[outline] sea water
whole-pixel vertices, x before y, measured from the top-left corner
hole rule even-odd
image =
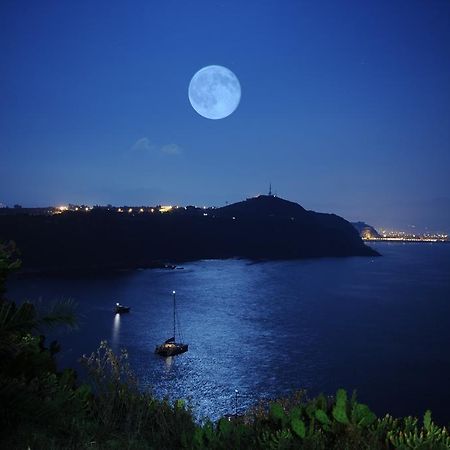
[[[76,366],[78,358],[95,350],[102,340],[107,340],[114,350],[128,349],[131,364],[143,389],[151,389],[157,396],[188,399],[199,417],[217,418],[224,414],[235,413],[237,388],[237,406],[240,413],[260,399],[276,398],[299,389],[307,389],[310,396],[323,392],[331,395],[339,387],[357,391],[360,401],[368,404],[378,414],[421,415],[428,407],[442,424],[450,420],[450,244],[377,243],[373,246],[384,256],[376,258],[362,257],[262,262],[235,259],[191,262],[182,265],[183,269],[165,270],[139,270],[105,275],[45,277],[37,276],[16,279],[9,283],[9,297],[18,301],[32,299],[44,302],[71,298],[78,304],[79,330],[57,334],[62,349],[58,357],[60,366]],[[166,360],[154,354],[154,347],[173,335],[173,290],[176,290],[177,312],[184,341],[190,345],[187,353]],[[130,314],[115,315],[112,310],[116,302],[131,306]]]

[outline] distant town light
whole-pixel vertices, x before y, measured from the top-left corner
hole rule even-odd
[[[132,208],[129,208],[128,211],[128,213],[131,213],[133,211]]]
[[[68,210],[68,206],[62,205],[63,206],[59,206],[58,209],[59,211],[64,212],[62,211],[66,211]]]
[[[142,208],[141,207],[139,211],[140,213],[144,212],[144,209]]]
[[[165,205],[160,207],[159,212],[164,213],[171,211],[173,208],[173,206],[171,205]]]

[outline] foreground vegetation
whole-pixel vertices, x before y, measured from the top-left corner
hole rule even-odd
[[[150,393],[141,391],[127,361],[127,352],[115,355],[104,341],[93,355],[81,358],[87,374],[87,382],[80,385],[73,370],[57,371],[54,357],[59,345],[52,343],[47,347],[41,333],[45,327],[64,324],[70,326],[75,326],[70,303],[57,304],[43,314],[29,302],[19,306],[6,299],[4,282],[9,273],[19,266],[13,245],[0,245],[0,428],[0,448],[13,449],[234,449],[450,449],[450,438],[446,429],[433,423],[429,410],[421,420],[411,417],[398,419],[387,415],[379,419],[366,405],[359,403],[354,394],[349,398],[344,390],[338,390],[334,397],[319,396],[308,400],[302,391],[289,398],[261,404],[239,417],[223,418],[215,423],[197,423],[190,408],[182,401],[171,402],[154,398]]]

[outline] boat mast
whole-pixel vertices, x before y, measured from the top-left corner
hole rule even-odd
[[[175,310],[176,306],[176,293],[174,289],[173,292],[173,337],[175,342],[176,340],[175,336],[176,328],[176,314]]]

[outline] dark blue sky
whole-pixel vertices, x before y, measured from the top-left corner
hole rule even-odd
[[[169,1],[27,1],[3,0],[0,5],[0,202],[5,204],[42,205],[61,203],[153,204],[157,203],[221,205],[267,191],[270,180],[279,195],[302,204],[306,209],[338,213],[350,220],[363,219],[375,225],[405,227],[412,224],[450,231],[450,1],[263,1]],[[214,121],[203,118],[190,107],[187,91],[190,79],[201,67],[213,64],[225,65],[237,75],[242,87],[242,100],[237,110],[228,118]]]

